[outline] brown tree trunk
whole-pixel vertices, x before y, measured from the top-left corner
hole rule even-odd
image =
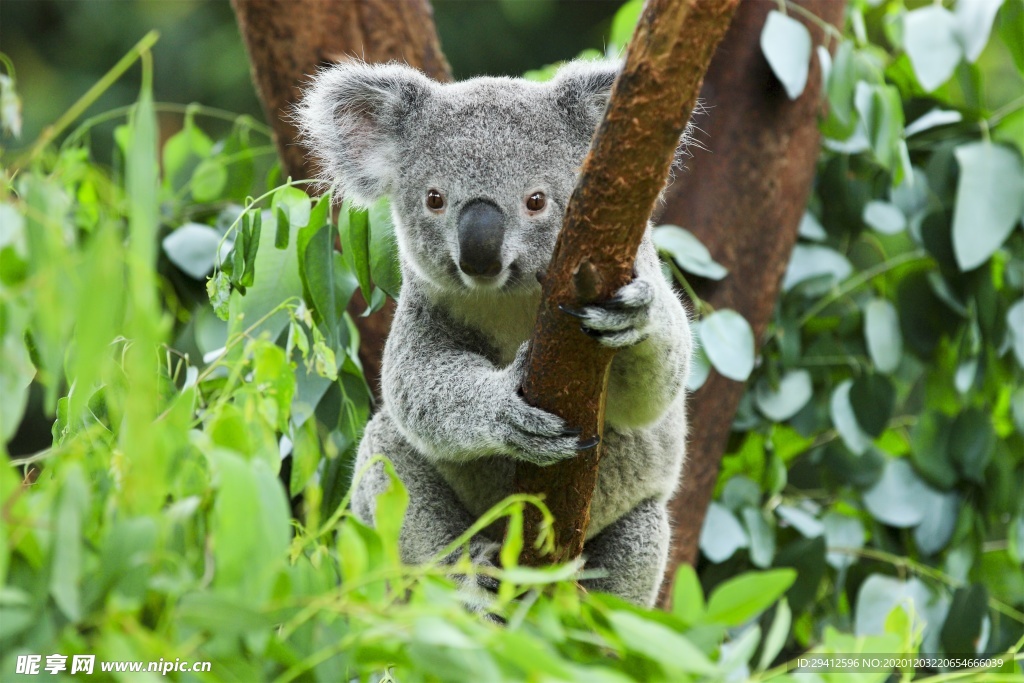
[[[561,416],[587,440],[601,435],[609,367],[614,354],[579,331],[578,321],[558,310],[559,305],[575,307],[610,297],[631,278],[635,258],[649,218],[667,178],[680,137],[693,110],[700,85],[714,50],[726,31],[738,0],[648,0],[627,53],[625,64],[613,88],[606,113],[594,139],[566,211],[565,221],[543,284],[543,295],[523,388],[527,402]],[[554,517],[555,553],[545,556],[535,548],[542,516],[530,506],[525,521],[525,564],[565,560],[580,555],[588,524],[590,502],[597,480],[600,446],[555,466],[543,468],[523,463],[516,465],[515,490],[543,494]]]
[[[791,102],[762,55],[758,40],[768,12],[779,7],[774,0],[744,0],[710,67],[701,95],[710,112],[699,124],[706,132],[705,142],[713,153],[699,154],[687,164],[688,168],[670,189],[661,222],[682,225],[694,233],[710,250],[713,257],[730,271],[724,280],[694,282],[697,294],[717,308],[734,308],[748,320],[760,340],[772,315],[781,282],[797,237],[797,230],[811,190],[819,148],[817,116],[821,109],[821,70],[815,55],[804,94]],[[737,406],[747,386],[728,379],[712,370],[706,384],[689,399],[689,454],[681,488],[671,505],[674,535],[669,565],[670,573],[662,587],[661,604],[667,606],[671,598],[672,575],[679,564],[696,562],[701,528],[715,485]],[[845,0],[799,0],[799,4],[835,26],[842,26]],[[806,21],[815,45],[823,42],[823,30]]]
[[[317,170],[310,166],[304,149],[296,143],[297,130],[288,116],[291,106],[300,99],[302,83],[320,66],[352,58],[373,62],[401,61],[418,68],[437,80],[451,80],[450,68],[440,47],[429,0],[231,0],[249,56],[253,80],[268,120],[274,130],[276,143],[286,174],[295,179],[314,178]],[[393,303],[377,314],[362,318],[365,302],[358,296],[349,307],[362,338],[360,354],[368,383],[377,392],[381,355],[393,312]]]

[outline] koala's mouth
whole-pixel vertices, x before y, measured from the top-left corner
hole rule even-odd
[[[500,272],[492,276],[473,276],[465,274],[455,263],[451,264],[450,273],[453,278],[461,282],[466,289],[472,291],[506,291],[522,289],[536,283],[534,277],[525,278],[522,268],[518,262],[514,261],[507,266],[502,268]]]

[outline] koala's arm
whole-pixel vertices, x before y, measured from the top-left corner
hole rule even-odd
[[[485,456],[503,454],[544,466],[572,456],[582,447],[578,442],[578,433],[567,429],[562,419],[527,404],[519,394],[525,356],[525,344],[511,366],[500,369],[481,353],[467,347],[472,341],[473,333],[456,325],[421,295],[410,288],[403,292],[385,351],[382,378],[382,392],[385,405],[405,437],[429,459],[463,461]]]
[[[687,313],[682,303],[662,274],[655,247],[649,235],[641,244],[636,264],[637,280],[644,280],[652,286],[653,295],[646,324],[642,330],[646,337],[643,341],[620,350],[612,362],[605,416],[606,423],[613,427],[624,428],[642,427],[657,421],[685,388],[692,348],[692,342]]]

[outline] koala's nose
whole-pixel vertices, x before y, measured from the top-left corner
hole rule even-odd
[[[459,267],[466,275],[494,277],[502,271],[501,250],[504,234],[504,216],[497,206],[487,200],[474,200],[464,207],[459,217],[458,224],[459,254]]]

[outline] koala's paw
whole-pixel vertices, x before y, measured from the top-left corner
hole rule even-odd
[[[647,279],[637,278],[623,287],[610,299],[578,309],[560,306],[560,310],[579,319],[581,323],[581,330],[605,346],[618,349],[633,346],[645,340],[648,336],[648,328],[650,321],[650,310],[654,300],[655,289]]]
[[[580,430],[570,429],[563,419],[541,409],[529,405],[520,394],[519,389],[525,364],[527,351],[525,343],[520,349],[514,362],[507,370],[507,400],[498,417],[501,442],[505,445],[511,456],[539,466],[548,466],[575,456],[579,452],[594,448],[599,442],[597,438],[580,440]]]

